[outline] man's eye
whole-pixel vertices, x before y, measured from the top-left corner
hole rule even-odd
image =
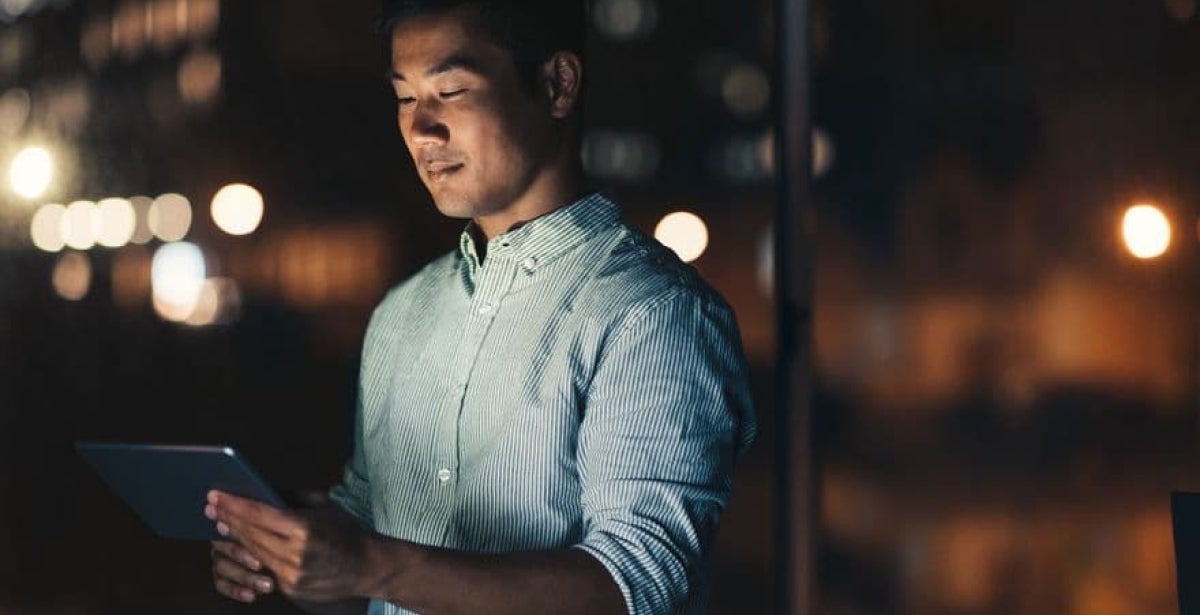
[[[466,92],[466,88],[460,88],[452,91],[440,92],[439,95],[443,98],[453,98],[458,96]]]
[[[407,106],[413,104],[415,101],[415,97],[398,97],[397,101],[400,106]]]

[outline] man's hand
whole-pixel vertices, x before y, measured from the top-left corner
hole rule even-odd
[[[218,591],[239,600],[252,601],[255,596],[246,593],[247,588],[264,593],[259,571],[263,566],[275,575],[275,583],[284,594],[297,600],[329,601],[366,594],[365,581],[369,574],[367,562],[371,536],[346,515],[330,508],[313,511],[287,511],[218,491],[208,493],[206,516],[217,522],[218,532],[232,539],[237,544],[218,547],[214,544],[214,574]]]
[[[270,593],[274,587],[274,582],[266,575],[261,563],[246,550],[233,542],[213,541],[212,546],[213,571],[214,585],[218,592],[230,598],[243,602],[250,603],[255,601],[259,595]]]

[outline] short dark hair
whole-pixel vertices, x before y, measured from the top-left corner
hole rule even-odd
[[[510,52],[522,84],[532,92],[539,84],[539,71],[542,64],[558,51],[570,51],[583,58],[586,34],[586,4],[584,0],[383,0],[379,28],[386,49],[390,49],[391,37],[395,27],[407,20],[421,15],[443,13],[463,9],[473,9],[479,26],[494,44]]]

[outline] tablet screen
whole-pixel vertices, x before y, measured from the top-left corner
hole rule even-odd
[[[216,489],[283,508],[284,502],[235,450],[229,447],[81,442],[76,444],[77,451],[153,531],[164,537],[192,540],[222,540],[213,522],[204,516],[207,492]]]

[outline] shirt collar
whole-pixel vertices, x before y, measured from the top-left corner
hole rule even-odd
[[[619,211],[617,205],[599,193],[591,193],[573,203],[530,221],[511,231],[495,237],[488,241],[486,254],[489,261],[494,258],[515,260],[530,272],[550,262],[585,241],[599,231],[611,226],[619,221]],[[469,222],[460,237],[460,251],[473,273],[479,265],[472,228],[475,223]]]

